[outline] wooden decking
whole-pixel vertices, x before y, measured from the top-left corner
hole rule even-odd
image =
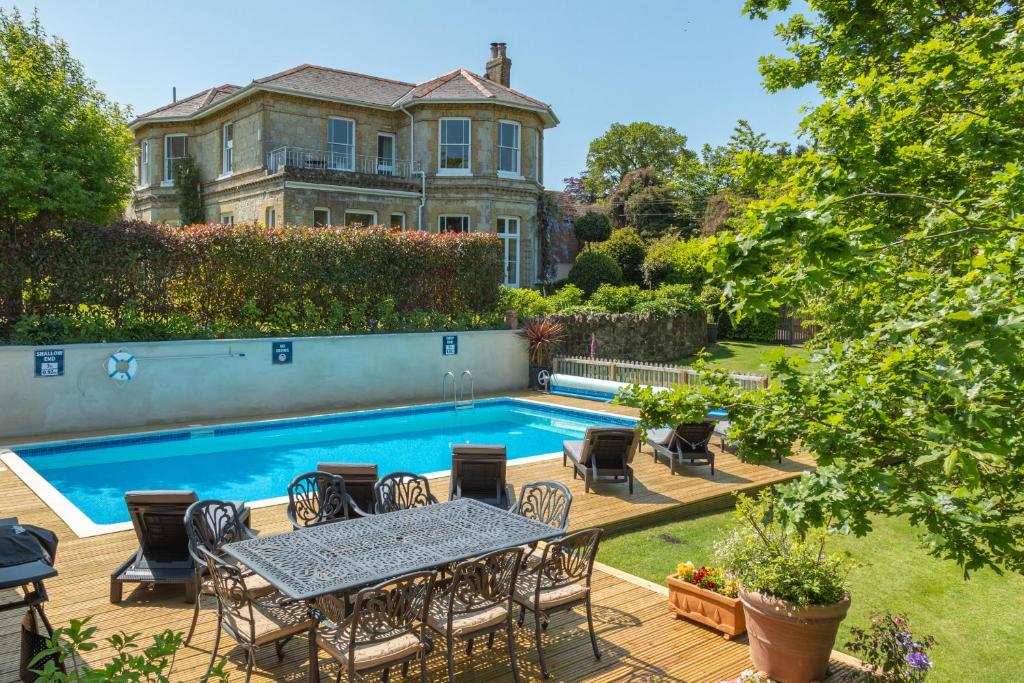
[[[584,617],[576,612],[556,616],[544,640],[553,680],[592,681],[720,681],[734,676],[749,665],[746,641],[728,642],[705,628],[669,617],[662,592],[641,581],[609,569],[595,572],[595,621],[603,658],[598,663],[592,656]],[[53,529],[61,537],[57,565],[60,576],[46,583],[51,597],[46,611],[56,626],[91,614],[101,637],[122,630],[144,634],[145,640],[162,629],[187,630],[192,608],[184,603],[182,589],[166,588],[129,590],[123,603],[114,606],[108,601],[109,573],[137,547],[132,531],[84,539],[77,538],[11,471],[0,471],[0,517],[18,516],[21,521]],[[646,450],[636,458],[637,484],[635,495],[629,496],[624,485],[599,485],[588,495],[557,458],[509,467],[509,478],[514,485],[540,479],[556,479],[569,485],[575,497],[571,517],[571,527],[601,526],[609,529],[647,523],[656,519],[688,515],[729,505],[736,491],[752,490],[797,476],[810,465],[799,456],[774,466],[745,465],[729,454],[719,454],[714,479],[703,466],[673,477],[664,464],[655,465]],[[192,645],[178,654],[172,681],[198,681],[208,662],[214,621],[207,601]],[[278,664],[271,647],[259,657],[253,681],[302,681],[306,668],[306,642],[300,637],[287,646],[285,660]],[[460,655],[458,681],[511,681],[505,649],[497,647],[490,653],[478,649],[471,661]],[[18,612],[0,613],[0,683],[17,681]],[[540,679],[531,631],[523,628],[517,641],[523,680]],[[287,530],[283,505],[253,510],[253,524],[262,534]],[[629,414],[630,410],[559,397],[549,397],[550,402]],[[444,679],[443,644],[431,656],[431,681]],[[222,643],[222,651],[236,667],[243,662],[240,650]],[[327,657],[321,659],[323,680],[333,680],[337,668]],[[440,496],[448,489],[446,478],[431,483]],[[95,663],[110,652],[102,647],[87,658]]]

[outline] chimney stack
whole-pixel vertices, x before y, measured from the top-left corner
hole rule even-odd
[[[176,94],[176,86],[172,86],[172,102],[176,103],[177,99]]]
[[[487,79],[500,84],[506,87],[510,87],[510,81],[511,61],[506,54],[506,43],[502,42],[492,42],[490,45],[491,53],[491,57],[486,64],[485,71]]]

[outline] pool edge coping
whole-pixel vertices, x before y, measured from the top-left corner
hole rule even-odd
[[[14,451],[13,447],[32,447],[32,443],[0,446],[0,459],[10,470],[34,494],[80,539],[131,530],[133,526],[131,521],[105,524],[99,524],[93,521],[79,508]],[[297,421],[333,416],[376,413],[401,409],[447,406],[447,403],[431,403],[313,414],[300,417],[276,418],[238,423],[246,425],[259,425],[276,422]],[[569,407],[533,399],[510,396],[498,396],[477,401],[481,403],[508,401],[525,403],[544,408],[616,418],[636,422],[635,417],[586,408]],[[105,437],[94,437],[95,441],[148,436],[210,428],[203,426],[148,431]],[[509,460],[506,466],[513,467],[558,458],[562,453],[554,452]],[[270,507],[287,503],[287,495],[245,502],[250,509]],[[93,440],[88,437],[42,442],[47,446]],[[450,475],[450,468],[423,474],[429,479],[437,479]]]

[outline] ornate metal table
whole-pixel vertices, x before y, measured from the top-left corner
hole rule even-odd
[[[226,545],[224,551],[246,565],[291,599],[310,600],[322,595],[347,592],[408,573],[438,567],[501,549],[553,539],[563,531],[471,499],[459,500],[391,513],[360,518],[274,535],[259,537]],[[319,681],[315,623],[310,633],[310,656],[309,681]]]

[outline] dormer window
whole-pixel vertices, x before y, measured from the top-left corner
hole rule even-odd
[[[441,118],[439,122],[439,175],[471,175],[470,157],[471,151],[471,121],[467,118]]]

